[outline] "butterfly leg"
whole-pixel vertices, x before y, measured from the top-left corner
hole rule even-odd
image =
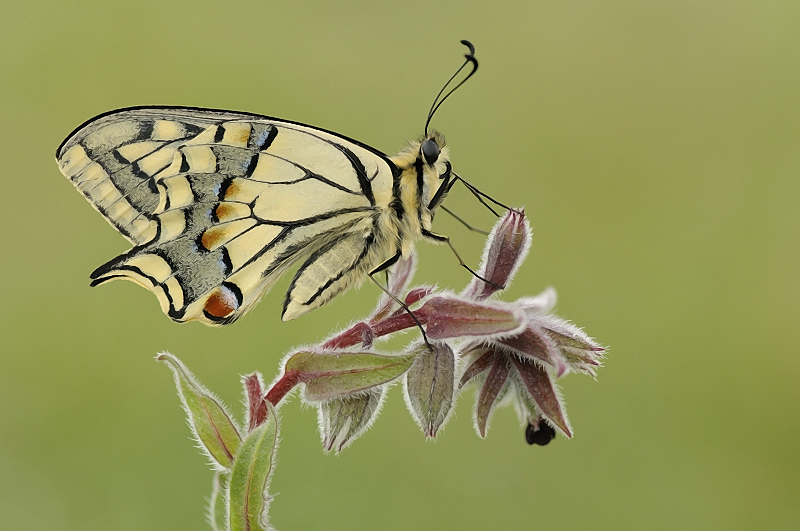
[[[407,312],[415,322],[418,328],[420,329],[423,339],[430,350],[433,351],[433,348],[428,339],[422,324],[406,304],[393,294],[379,282],[373,276],[381,271],[387,271],[389,267],[398,261],[401,256],[401,252],[397,252],[395,255],[380,265],[368,274],[369,278],[385,293]]]
[[[438,242],[442,242],[447,243],[454,255],[455,255],[461,266],[468,270],[475,277],[493,286],[498,289],[503,289],[505,286],[499,286],[479,275],[464,262],[452,244],[449,237],[434,233],[426,229],[422,229],[422,234],[423,236]]]
[[[402,253],[398,252],[390,258],[374,269],[369,273],[370,276],[374,274],[378,273],[382,271],[387,271],[388,273],[388,268],[395,264],[399,259]]]
[[[463,219],[452,211],[447,208],[443,205],[438,208],[440,208],[459,222],[463,225],[468,229],[472,231],[477,232],[483,235],[489,235],[489,232],[486,231],[473,226],[468,223]]]

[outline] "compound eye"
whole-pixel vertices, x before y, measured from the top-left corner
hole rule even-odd
[[[436,142],[432,138],[424,141],[421,148],[422,154],[427,164],[431,164],[435,163],[438,159],[440,153],[440,149]]]

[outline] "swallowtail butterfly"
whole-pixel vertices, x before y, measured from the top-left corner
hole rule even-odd
[[[154,292],[167,316],[178,322],[197,320],[212,326],[231,323],[252,308],[286,270],[299,265],[285,298],[282,320],[291,320],[325,304],[338,294],[411,253],[418,238],[447,239],[431,232],[433,214],[455,182],[462,179],[452,172],[444,137],[428,130],[428,123],[441,102],[478,69],[471,43],[462,41],[470,50],[463,65],[439,93],[429,113],[424,136],[393,157],[340,134],[296,122],[241,112],[182,107],[133,107],[111,111],[87,121],[66,138],[55,154],[60,170],[90,202],[134,247],[96,269],[91,275],[93,286],[117,279],[128,279]],[[442,97],[446,88],[468,63],[473,71]]]

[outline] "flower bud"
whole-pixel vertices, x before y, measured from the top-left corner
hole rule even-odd
[[[172,371],[183,407],[187,414],[189,424],[196,439],[218,469],[230,470],[241,443],[240,431],[230,415],[219,400],[199,382],[180,360],[168,353],[160,353],[155,360],[165,362]]]
[[[510,305],[502,303],[482,303],[451,295],[443,295],[430,298],[415,314],[425,326],[426,333],[429,339],[441,340],[455,338],[503,336],[516,333],[522,330],[527,320],[523,312]]]
[[[531,231],[523,210],[509,210],[495,225],[488,238],[478,275],[487,281],[474,277],[463,293],[467,297],[477,300],[484,300],[499,290],[507,287],[527,254],[531,241]]]
[[[304,384],[304,399],[310,402],[326,401],[332,398],[350,395],[387,383],[399,377],[407,371],[414,359],[414,354],[391,356],[369,352],[301,351],[291,355],[286,361],[284,369],[284,378]]]
[[[264,389],[260,374],[256,372],[246,376],[242,379],[245,390],[247,409],[246,423],[248,426],[248,433],[266,420],[268,412],[264,394]]]

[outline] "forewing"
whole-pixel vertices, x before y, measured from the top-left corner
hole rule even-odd
[[[332,241],[349,241],[348,235],[373,234],[378,216],[390,203],[394,168],[384,156],[362,145],[326,131],[266,117],[231,112],[181,108],[137,108],[113,112],[86,123],[67,139],[56,153],[60,169],[106,219],[136,246],[96,270],[92,275],[93,285],[119,278],[129,279],[155,292],[165,313],[177,321],[199,320],[211,325],[234,321],[256,303],[284,271],[298,261],[329,247]],[[339,283],[326,287],[317,299],[328,300]],[[374,246],[365,261],[376,260]]]

